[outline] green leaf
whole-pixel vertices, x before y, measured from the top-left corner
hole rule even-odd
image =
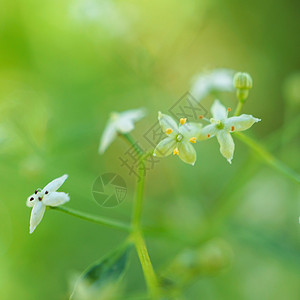
[[[116,250],[110,253],[93,264],[86,269],[83,273],[78,280],[76,284],[73,292],[70,299],[76,299],[85,298],[81,294],[90,295],[101,294],[106,288],[116,284],[121,280],[127,268],[129,261],[129,255],[132,248],[132,244],[127,243]]]

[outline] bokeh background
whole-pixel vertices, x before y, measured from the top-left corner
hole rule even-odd
[[[28,231],[30,211],[25,205],[26,198],[38,187],[42,187],[51,180],[66,173],[70,175],[62,190],[70,193],[71,199],[67,206],[129,222],[136,178],[121,166],[119,157],[129,148],[123,140],[116,140],[102,157],[97,153],[99,140],[110,112],[145,107],[149,113],[137,126],[133,134],[139,141],[144,133],[157,119],[157,110],[165,111],[190,89],[193,76],[197,73],[218,68],[227,68],[250,72],[255,82],[243,111],[263,119],[247,132],[293,169],[300,172],[299,147],[300,78],[299,41],[300,3],[296,1],[178,0],[153,1],[67,0],[38,1],[32,0],[2,0],[0,4],[0,230],[0,298],[4,300],[68,299],[73,278],[90,264],[118,246],[127,237],[124,233],[92,224],[55,211],[47,211],[42,222],[31,236]],[[197,146],[198,159],[194,169],[173,157],[166,158],[148,172],[143,224],[160,228],[146,238],[155,269],[168,277],[166,269],[193,245],[201,263],[197,272],[189,274],[189,268],[173,266],[177,271],[170,271],[180,281],[187,276],[181,299],[273,299],[300,299],[300,244],[299,240],[300,192],[299,186],[267,166],[237,139],[233,164],[229,165],[219,152],[216,139]],[[94,180],[104,172],[116,172],[125,178],[128,188],[127,199],[118,207],[109,209],[99,206],[92,197],[91,190]],[[145,286],[141,269],[133,251],[129,270],[124,279],[124,295],[119,299],[145,299]],[[236,103],[234,93],[222,93],[217,96],[228,106],[234,107]],[[213,229],[209,237],[204,239],[207,220],[211,222]],[[214,97],[209,95],[202,104],[208,109]],[[178,235],[174,238],[163,233],[170,229]]]

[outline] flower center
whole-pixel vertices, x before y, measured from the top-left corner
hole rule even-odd
[[[224,128],[224,124],[220,121],[217,121],[216,124],[216,128],[221,130],[222,129]]]
[[[49,191],[45,191],[43,194],[42,191],[40,189],[36,191],[39,191],[36,193],[37,197],[38,200],[41,201],[42,201],[45,195],[49,194]],[[31,198],[30,201],[32,201]]]
[[[183,138],[183,135],[182,134],[178,134],[176,137],[176,140],[177,142],[181,142]]]

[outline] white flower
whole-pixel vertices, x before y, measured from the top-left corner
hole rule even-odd
[[[200,133],[203,124],[197,123],[186,123],[186,118],[180,119],[179,127],[174,119],[167,115],[163,114],[160,111],[158,114],[158,119],[162,130],[167,136],[166,138],[159,142],[154,151],[153,155],[159,157],[165,157],[173,153],[173,155],[178,155],[182,161],[189,164],[194,165],[196,160],[196,152],[192,144],[196,142]]]
[[[228,118],[228,113],[230,110],[226,109],[226,107],[221,104],[219,100],[215,100],[211,108],[211,112],[213,117],[214,118],[210,119],[211,124],[204,127],[200,134],[199,139],[204,140],[216,136],[218,141],[220,145],[220,152],[228,161],[230,164],[233,157],[235,145],[230,133],[236,131],[243,131],[251,127],[255,123],[261,121],[260,119],[256,118],[251,115],[244,114]]]
[[[145,109],[133,109],[135,110],[130,110],[120,113],[114,112],[112,113],[101,138],[99,149],[99,154],[103,154],[108,147],[113,141],[117,135],[117,133],[125,134],[131,132],[134,128],[134,123],[142,119],[145,115]]]
[[[223,92],[230,92],[234,90],[233,81],[234,71],[229,69],[216,69],[208,73],[206,72],[198,74],[194,79],[191,89],[191,94],[199,101],[201,100],[214,91]]]
[[[61,205],[69,201],[70,199],[68,194],[63,192],[56,192],[59,188],[65,181],[68,177],[68,175],[64,175],[56,179],[55,179],[45,186],[42,190],[38,189],[32,195],[28,197],[26,204],[28,207],[32,207],[31,215],[30,220],[30,235],[34,230],[38,226],[42,219],[47,206],[53,206],[53,207]]]

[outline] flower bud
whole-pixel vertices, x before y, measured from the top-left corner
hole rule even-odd
[[[243,102],[244,101],[246,100],[249,94],[249,90],[252,88],[253,84],[253,82],[251,76],[247,73],[237,72],[234,77],[233,82],[234,85],[237,90],[237,96],[239,100]]]
[[[253,85],[253,82],[251,76],[247,73],[246,73],[239,72],[234,75],[234,80],[233,78],[234,85],[236,89],[251,89]]]

